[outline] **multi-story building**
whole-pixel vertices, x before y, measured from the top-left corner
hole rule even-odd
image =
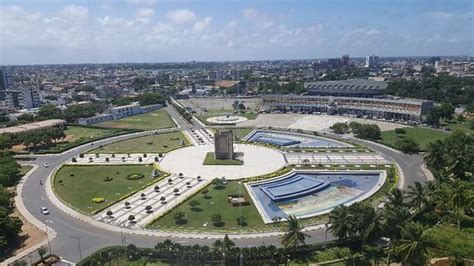
[[[0,101],[4,101],[6,96],[6,91],[11,87],[12,83],[11,77],[6,69],[7,68],[0,68]]]
[[[366,56],[366,61],[365,66],[369,68],[374,68],[378,66],[379,62],[379,57],[374,55],[368,55],[370,56]]]
[[[335,96],[367,97],[373,97],[378,95],[382,95],[387,85],[385,82],[366,79],[351,79],[349,80],[329,81],[307,82],[304,85],[308,95]]]
[[[6,94],[5,100],[8,107],[16,109],[30,109],[39,107],[41,104],[41,96],[39,92],[36,88],[32,87],[18,87],[20,88],[10,89],[5,92]]]
[[[349,97],[317,96],[276,95],[267,95],[262,97],[262,106],[269,111],[292,112],[300,112],[311,113],[315,112],[331,114],[344,114],[368,117],[371,118],[378,118],[408,121],[420,122],[423,115],[427,114],[433,106],[433,102],[424,100],[410,99],[387,99],[371,98]]]

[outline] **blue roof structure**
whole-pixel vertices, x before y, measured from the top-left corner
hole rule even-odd
[[[276,202],[292,199],[315,193],[324,189],[331,185],[330,183],[322,180],[317,179],[313,177],[305,175],[296,175],[296,176],[287,178],[277,181],[264,184],[260,186],[260,189],[272,200]]]

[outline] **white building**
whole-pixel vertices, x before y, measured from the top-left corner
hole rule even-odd
[[[22,87],[18,88],[11,89],[6,91],[6,103],[8,107],[16,109],[27,109],[36,108],[41,105],[41,96],[39,92],[36,88],[32,87]]]

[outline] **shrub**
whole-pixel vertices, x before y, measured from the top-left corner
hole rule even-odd
[[[417,153],[420,149],[418,144],[414,139],[407,137],[409,138],[404,138],[396,141],[395,143],[395,147],[401,151],[405,153],[410,154]]]
[[[159,158],[155,156],[154,159],[155,162],[158,162],[159,160]]]
[[[147,158],[147,154],[146,153],[142,155],[144,156],[142,157]]]
[[[77,163],[77,160],[74,156],[71,161],[75,163],[76,161]]]
[[[76,175],[73,173],[70,174],[71,178],[72,177]]]
[[[103,197],[96,197],[91,200],[91,201],[95,203],[101,203],[105,201],[105,198]]]
[[[325,250],[321,251],[316,251],[313,258],[313,261],[318,262],[330,261],[338,259],[346,258],[351,256],[351,252],[349,248],[345,247],[332,247],[334,248],[329,248]]]
[[[112,216],[113,214],[114,213],[110,210],[109,209],[106,213],[107,216]]]
[[[105,159],[105,162],[109,162],[110,160],[107,156]]]
[[[108,176],[104,178],[104,179],[105,182],[109,182],[113,180],[113,178],[112,177],[108,177]]]
[[[161,152],[158,154],[158,158],[159,156],[160,158],[164,156],[163,155]]]
[[[112,158],[115,158],[115,154],[113,152],[111,155]]]
[[[144,161],[143,160],[142,157],[139,157],[138,160],[140,162]]]
[[[138,180],[144,178],[144,175],[140,173],[133,173],[126,176],[128,177],[125,177],[129,180]]]
[[[80,153],[82,154],[79,154],[80,159],[81,158],[84,158],[84,154]]]
[[[402,128],[397,128],[393,131],[397,134],[406,134],[406,130]]]
[[[96,158],[99,158],[99,154],[97,152],[95,155]]]

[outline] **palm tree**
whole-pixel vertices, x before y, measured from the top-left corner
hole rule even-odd
[[[235,243],[231,240],[230,239],[227,234],[226,234],[223,240],[217,240],[213,243],[213,247],[215,251],[221,254],[222,258],[222,265],[225,265],[226,256],[232,249],[235,245]]]
[[[425,161],[429,167],[436,171],[440,171],[445,163],[445,151],[443,143],[441,140],[437,140],[433,142],[431,142],[428,146],[428,151],[425,157]]]
[[[402,238],[398,240],[396,245],[395,250],[402,258],[402,262],[408,265],[425,265],[427,259],[428,249],[429,247],[433,246],[433,242],[429,236],[428,231],[424,226],[418,223],[411,222],[402,227]]]
[[[338,239],[342,239],[348,237],[351,225],[351,221],[349,213],[349,209],[347,206],[341,205],[332,210],[329,215],[329,222],[330,224],[329,229]]]
[[[415,182],[413,187],[411,184],[408,188],[409,189],[406,194],[410,204],[414,205],[415,209],[416,207],[417,212],[420,212],[421,208],[422,208],[423,204],[426,200],[425,196],[426,196],[425,192],[425,188],[423,186],[420,182]]]
[[[452,189],[452,194],[449,200],[450,203],[453,207],[455,211],[456,215],[455,214],[456,218],[457,229],[460,230],[460,221],[462,216],[464,212],[464,209],[467,204],[468,198],[469,198],[468,194],[468,190],[466,187],[466,183],[462,181],[458,180],[455,180],[452,185],[453,191]],[[471,199],[472,201],[472,196]]]
[[[404,196],[403,191],[397,188],[393,190],[389,193],[387,198],[389,206],[392,207],[396,208],[404,206]]]
[[[305,238],[310,236],[302,232],[302,228],[300,227],[299,222],[295,216],[293,215],[292,215],[288,217],[286,233],[282,236],[282,244],[287,248],[296,249],[300,244],[304,245],[305,243]]]

